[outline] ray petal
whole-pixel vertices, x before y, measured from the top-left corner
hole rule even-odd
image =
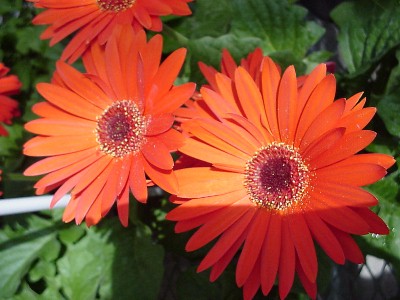
[[[282,220],[282,232],[281,239],[282,237],[281,246],[281,252],[279,264],[279,294],[281,299],[286,298],[292,286],[294,279],[295,270],[296,258],[295,248],[291,237],[290,230],[288,226],[287,220]]]
[[[281,227],[282,225],[281,220],[281,216],[277,214],[271,214],[269,227],[265,238],[261,256],[261,281],[262,291],[264,295],[268,295],[272,288],[276,279],[279,265],[281,249]]]
[[[238,221],[232,224],[221,236],[215,244],[207,254],[201,262],[197,269],[198,273],[210,267],[215,264],[218,260],[222,258],[229,249],[233,246],[243,233],[246,229],[247,230],[250,223],[252,221],[257,210],[255,209],[249,209]]]
[[[315,282],[317,274],[318,268],[317,258],[313,241],[311,236],[310,231],[304,218],[302,214],[297,214],[295,213],[288,217],[288,221],[289,227],[294,245],[299,259],[299,262],[306,275],[307,279],[311,282]]]
[[[244,198],[221,210],[216,213],[212,219],[197,230],[192,236],[187,243],[185,247],[186,251],[192,251],[196,250],[205,245],[217,237],[221,234],[234,223],[242,217],[251,207],[248,203],[248,199]]]
[[[255,216],[250,227],[241,253],[237,264],[236,273],[236,282],[239,287],[243,286],[248,279],[254,267],[256,262],[259,258],[263,243],[269,226],[270,218],[270,212],[266,211],[263,209],[259,209],[258,213]]]
[[[179,191],[178,196],[185,198],[195,198],[204,197],[228,193],[244,189],[243,184],[243,174],[239,174],[230,172],[219,171],[205,167],[200,168],[195,168],[183,169],[175,171],[176,176],[179,183]]]
[[[318,243],[325,252],[335,263],[340,264],[344,264],[345,260],[345,256],[341,245],[334,234],[326,224],[315,212],[310,211],[304,215],[305,218],[312,234]]]

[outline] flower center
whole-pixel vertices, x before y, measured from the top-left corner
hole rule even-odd
[[[104,11],[118,12],[126,10],[133,6],[136,1],[137,0],[97,0],[97,3],[100,9]]]
[[[258,150],[252,158],[246,163],[245,186],[252,202],[259,206],[269,208],[275,210],[283,210],[289,208],[303,199],[310,181],[310,174],[307,166],[304,162],[297,149],[283,143],[277,143],[275,142]]]
[[[131,153],[136,153],[139,151],[145,140],[144,134],[145,135],[148,123],[137,106],[133,101],[125,100],[121,100],[109,106],[97,120],[96,135],[96,139],[99,144],[101,151],[115,157],[122,157]]]

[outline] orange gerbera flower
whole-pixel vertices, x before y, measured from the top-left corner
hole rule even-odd
[[[341,99],[334,101],[336,84],[334,75],[326,73],[326,66],[321,64],[299,83],[292,65],[282,75],[274,62],[266,56],[260,64],[260,75],[258,84],[247,70],[240,66],[231,71],[230,77],[219,72],[214,76],[216,88],[202,87],[200,91],[205,102],[215,118],[201,117],[183,122],[182,129],[191,138],[178,150],[189,156],[210,163],[210,167],[187,168],[175,171],[179,185],[179,193],[171,199],[180,206],[171,211],[166,218],[177,221],[176,232],[183,232],[199,227],[187,243],[186,251],[195,251],[217,238],[214,245],[199,265],[198,272],[211,268],[210,281],[216,280],[241,247],[236,270],[236,281],[238,286],[243,287],[244,299],[251,299],[260,287],[264,295],[268,294],[277,278],[280,298],[285,298],[290,291],[296,272],[310,298],[316,296],[317,261],[314,242],[318,243],[330,258],[337,263],[343,264],[346,259],[356,263],[363,262],[363,256],[351,235],[361,235],[369,233],[388,234],[388,227],[368,208],[377,204],[377,199],[361,187],[381,179],[395,160],[390,156],[379,154],[356,154],[374,140],[376,133],[363,129],[376,112],[375,108],[364,108],[365,99],[359,100],[362,94],[356,94],[347,100]]]
[[[64,51],[61,58],[63,60],[69,59],[71,63],[81,56],[93,40],[97,40],[100,44],[104,44],[110,38],[114,27],[118,24],[131,24],[135,31],[145,28],[154,31],[162,31],[162,23],[160,17],[172,14],[182,16],[192,14],[188,5],[192,0],[62,0],[26,0],[34,3],[35,7],[47,9],[34,18],[33,23],[39,25],[50,25],[41,36],[42,39],[51,39],[50,45],[54,45],[66,37],[74,32],[78,32],[72,39]]]
[[[110,209],[116,201],[121,223],[126,226],[128,222],[129,189],[138,201],[147,202],[147,185],[154,183],[170,193],[177,191],[177,182],[172,170],[174,163],[170,153],[183,143],[182,135],[172,127],[174,120],[173,112],[193,94],[195,86],[192,82],[176,87],[173,84],[185,59],[186,49],[180,49],[174,52],[160,65],[160,60],[162,53],[162,37],[158,34],[147,43],[144,31],[134,34],[131,27],[118,28],[105,49],[95,43],[83,59],[88,74],[82,74],[64,62],[57,62],[57,70],[52,84],[42,83],[37,86],[38,91],[48,102],[37,103],[32,110],[42,118],[27,123],[25,127],[28,131],[39,134],[24,145],[24,154],[32,156],[50,156],[31,166],[25,171],[25,175],[36,175],[49,173],[35,184],[38,194],[46,193],[53,189],[58,188],[53,198],[52,206],[65,194],[71,190],[71,199],[64,213],[63,220],[68,222],[75,219],[78,224],[85,218],[88,225],[96,224]],[[146,173],[151,182],[145,178]]]
[[[9,71],[9,68],[5,67],[4,64],[0,63],[0,136],[7,136],[8,133],[1,124],[2,123],[11,124],[11,119],[19,115],[18,106],[18,102],[7,96],[18,93],[21,87],[21,83],[15,75],[7,75]]]

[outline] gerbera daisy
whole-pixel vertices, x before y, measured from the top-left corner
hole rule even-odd
[[[154,183],[170,193],[177,191],[177,182],[172,170],[174,163],[170,153],[184,142],[182,135],[172,127],[174,122],[173,112],[193,94],[195,86],[192,82],[179,86],[172,86],[185,59],[186,49],[179,49],[174,52],[160,64],[162,49],[162,37],[157,35],[147,42],[144,30],[135,34],[131,27],[119,28],[104,48],[95,43],[84,57],[84,64],[88,74],[82,74],[64,62],[58,62],[53,84],[39,83],[36,90],[48,101],[36,104],[32,110],[42,118],[27,123],[25,127],[29,131],[39,135],[33,138],[24,145],[24,154],[32,156],[49,156],[27,168],[24,175],[33,175],[48,174],[36,183],[37,194],[42,194],[58,188],[51,203],[52,207],[67,192],[71,191],[71,199],[63,215],[64,222],[74,219],[80,224],[85,217],[88,225],[96,224],[110,209],[116,201],[121,223],[126,226],[128,222],[128,210],[129,190],[139,202],[147,202],[147,186]]]
[[[0,136],[6,136],[9,134],[1,124],[2,123],[11,124],[11,119],[19,115],[18,106],[18,102],[12,99],[8,96],[18,93],[21,87],[21,83],[16,75],[7,75],[9,71],[9,68],[5,67],[4,64],[0,63],[0,124]]]
[[[93,40],[97,40],[101,45],[110,39],[113,28],[118,24],[129,24],[137,31],[143,29],[148,29],[154,31],[162,31],[162,25],[160,16],[175,15],[182,16],[192,14],[188,5],[192,0],[62,0],[26,0],[34,3],[35,7],[47,9],[34,18],[33,23],[37,25],[50,25],[41,35],[41,39],[50,39],[51,46],[57,43],[72,33],[77,32],[63,52],[61,59],[72,62],[79,58],[88,47]]]
[[[182,122],[182,130],[191,138],[178,150],[196,159],[209,163],[209,167],[186,168],[176,171],[180,191],[170,199],[179,206],[167,214],[167,219],[177,221],[175,232],[184,232],[199,227],[187,243],[186,251],[194,251],[216,239],[211,249],[199,265],[198,272],[211,268],[210,281],[216,280],[236,254],[240,252],[236,269],[236,282],[239,287],[243,287],[244,299],[251,299],[260,287],[265,296],[269,293],[276,279],[279,284],[279,294],[282,299],[288,295],[296,272],[310,298],[316,298],[317,259],[314,242],[318,244],[335,263],[342,264],[347,260],[357,263],[363,262],[363,255],[351,236],[371,233],[388,234],[388,227],[368,208],[377,204],[377,199],[360,187],[373,183],[385,176],[386,170],[395,162],[391,156],[380,154],[356,154],[372,142],[376,133],[363,129],[375,114],[375,108],[364,108],[365,99],[360,100],[362,92],[347,99],[334,100],[336,85],[334,74],[327,74],[325,65],[321,64],[299,83],[293,66],[287,68],[282,75],[274,62],[266,56],[260,65],[260,76],[258,84],[247,70],[241,66],[233,69],[231,77],[219,72],[214,76],[216,88],[202,87],[200,91],[205,103],[216,118],[200,117]]]

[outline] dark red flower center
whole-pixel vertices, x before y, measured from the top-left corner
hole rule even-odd
[[[290,207],[303,199],[310,181],[310,173],[307,166],[296,148],[282,143],[273,143],[258,150],[252,158],[248,161],[246,166],[245,183],[251,201],[259,206],[277,210],[282,210]]]
[[[118,12],[126,10],[132,7],[136,0],[97,0],[97,3],[100,9],[104,11]]]
[[[123,100],[114,103],[114,104],[108,107],[98,119],[96,130],[96,135],[101,151],[115,157],[122,157],[128,154],[138,152],[143,144],[144,143],[147,124],[146,118],[141,113],[136,104],[132,101],[127,100]]]

